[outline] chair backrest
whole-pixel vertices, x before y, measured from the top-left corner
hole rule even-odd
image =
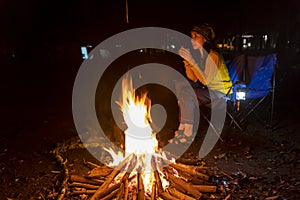
[[[266,96],[272,89],[272,76],[274,72],[274,67],[277,61],[277,56],[274,52],[274,54],[270,54],[262,56],[257,56],[242,54],[236,57],[231,61],[227,65],[230,77],[234,85],[233,88],[233,98],[235,95],[236,89],[238,85],[234,83],[242,82],[246,84],[247,88],[246,98],[260,98]]]

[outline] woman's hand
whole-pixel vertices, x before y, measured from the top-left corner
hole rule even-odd
[[[196,63],[191,54],[189,49],[187,49],[183,47],[181,47],[178,52],[181,57],[187,61],[190,65],[195,66],[196,64]]]

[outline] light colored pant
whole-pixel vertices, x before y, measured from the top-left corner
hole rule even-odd
[[[222,109],[226,108],[226,101],[223,97],[226,95],[218,91],[212,90],[207,89],[207,88],[202,86],[198,83],[196,83],[190,82],[191,86],[189,86],[180,82],[177,82],[175,86],[180,108],[180,122],[183,123],[193,124],[194,122],[198,121],[199,117],[199,113],[196,113],[196,106],[204,106],[210,108],[211,108],[211,102],[216,102],[218,103],[214,104],[215,108],[218,109]]]

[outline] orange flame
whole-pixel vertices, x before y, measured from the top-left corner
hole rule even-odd
[[[134,172],[139,172],[143,177],[145,192],[151,193],[153,182],[155,181],[154,174],[154,170],[151,165],[151,157],[166,157],[163,153],[159,153],[158,142],[155,134],[150,125],[152,120],[150,114],[150,108],[151,102],[146,93],[139,97],[137,96],[133,87],[132,80],[127,77],[122,80],[122,102],[116,102],[120,105],[127,128],[124,132],[125,134],[125,153],[119,152],[115,153],[112,149],[105,149],[110,153],[113,158],[113,162],[108,165],[115,166],[127,157],[133,153],[138,156],[138,162],[135,168]],[[168,186],[168,181],[162,178],[162,183],[164,187]],[[162,172],[159,173],[162,175]]]

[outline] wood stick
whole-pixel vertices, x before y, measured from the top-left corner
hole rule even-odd
[[[137,162],[137,157],[135,156],[134,155],[130,162],[127,168],[126,172],[123,177],[121,181],[123,182],[124,180],[129,179],[129,177],[131,173],[136,166]]]
[[[159,190],[163,190],[163,188],[162,184],[158,170],[157,161],[156,163],[156,159],[153,155],[151,158],[151,166],[154,171],[154,175],[157,189],[159,192]]]
[[[120,171],[121,170],[125,167],[129,160],[130,162],[131,158],[132,160],[133,154],[132,154],[129,156],[120,163],[110,174],[107,178],[105,182],[102,185],[95,193],[91,198],[90,200],[94,200],[99,199],[99,196],[101,196],[103,192],[107,189],[113,180],[118,174]]]
[[[87,176],[92,178],[95,177],[105,177],[109,175],[111,172],[112,174],[113,168],[106,166],[100,166],[98,167],[97,167],[88,172],[88,175]]]
[[[158,196],[163,199],[166,200],[179,200],[178,198],[174,197],[173,197],[169,194],[163,190],[162,184],[159,174],[160,173],[156,170],[155,172],[154,170],[155,179],[157,184],[157,188]]]
[[[123,196],[124,192],[124,183],[122,183],[120,187],[119,192],[117,195],[116,200],[121,200]]]
[[[166,200],[181,200],[181,199],[171,196],[169,193],[162,191],[158,191],[158,196],[163,199]]]
[[[85,161],[84,159],[84,164],[91,169],[98,168],[96,167],[101,167],[101,165],[98,165],[89,161]]]
[[[145,200],[151,200],[151,197],[149,197],[145,195]]]
[[[73,190],[71,193],[75,195],[86,194],[93,194],[97,191],[95,190]]]
[[[202,193],[194,189],[191,184],[187,183],[181,179],[176,177],[172,174],[167,172],[168,173],[168,177],[171,182],[173,183],[172,185],[177,189],[180,191],[184,190],[187,193],[191,195],[197,199],[200,199],[202,195]]]
[[[126,172],[122,178],[121,181],[125,188],[125,192],[123,188],[124,197],[124,200],[126,200],[128,197],[128,185],[129,177],[131,173],[135,167],[137,163],[137,158],[138,157],[134,156],[128,166]]]
[[[212,177],[216,175],[216,170],[218,169],[214,169],[207,167],[196,167],[196,170],[201,173],[208,175],[210,177]]]
[[[180,167],[187,169],[194,170],[192,171],[196,170],[199,171],[204,170],[208,170],[209,168],[210,167],[202,166],[203,165],[199,166],[191,165],[184,164],[177,162],[176,163],[172,162],[169,160],[162,158],[161,158],[165,165],[175,164],[179,166]]]
[[[182,187],[184,186],[182,184],[178,184],[171,181],[169,175],[170,177],[172,173],[173,176],[173,168],[169,167],[165,167],[166,172],[167,176],[167,178],[170,182],[171,186],[173,184],[176,189],[180,192],[182,193],[186,193],[186,189]],[[180,178],[181,180],[181,175]]]
[[[193,187],[197,190],[201,192],[211,193],[215,193],[217,191],[217,187],[215,186],[201,185],[193,185]]]
[[[153,171],[154,169],[155,182],[156,180],[157,193],[159,197],[165,200],[180,200],[175,197],[173,197],[168,193],[164,191],[158,170],[157,161],[156,163],[156,158],[153,156],[151,159],[151,164]]]
[[[179,177],[185,181],[185,182],[197,185],[211,185],[211,182],[209,180],[205,180],[200,178],[196,176],[193,176],[189,174],[185,173],[179,171],[178,174],[181,176]]]
[[[185,173],[190,174],[193,176],[196,176],[204,180],[209,180],[210,177],[208,175],[201,173],[196,170],[197,169],[189,166],[181,165],[183,164],[170,163],[169,166],[170,166],[177,170]]]
[[[125,179],[124,181],[124,185],[125,191],[124,192],[124,196],[123,200],[127,200],[128,198],[128,179]]]
[[[103,199],[102,198],[107,196],[108,195],[112,192],[119,188],[120,188],[121,184],[122,183],[119,183],[115,184],[110,187],[109,187],[104,191],[101,193],[97,195],[99,195],[99,199]]]
[[[131,196],[130,200],[139,200],[137,198],[137,194],[134,190],[134,192],[131,192]]]
[[[103,197],[99,197],[102,199],[100,200],[110,200],[119,193],[120,188],[120,184],[119,187],[115,188],[116,189],[111,192],[107,193],[107,195]]]
[[[181,158],[176,159],[176,162],[185,163],[183,164],[190,165],[196,165],[200,164],[201,161],[199,160],[192,159],[188,158],[184,158],[180,157]]]
[[[179,174],[181,179],[182,179],[186,182],[191,182],[193,179],[192,175],[186,173],[178,172],[178,174]]]
[[[207,171],[207,167],[192,166],[186,165],[179,163],[174,164],[173,162],[172,167],[179,167],[176,169],[181,169],[185,172],[190,172],[192,176],[193,175],[197,176],[202,179],[207,180],[209,179],[209,176],[200,172],[200,171],[206,169]]]
[[[192,177],[192,179],[190,183],[196,185],[210,185],[211,183],[209,181],[201,179],[197,177]]]
[[[156,188],[157,190],[156,185],[156,181],[154,181],[152,186],[151,199],[151,200],[155,200],[156,198]]]
[[[70,175],[69,180],[72,182],[78,182],[90,184],[94,185],[98,185],[98,186],[102,185],[104,181],[97,181],[89,179],[86,178],[81,176],[75,175]]]
[[[196,199],[185,194],[179,191],[178,191],[174,188],[168,188],[168,191],[171,195],[176,197],[182,200],[196,200]]]
[[[69,187],[76,187],[90,189],[97,189],[101,186],[98,186],[90,184],[77,182],[72,182],[74,183],[69,184]]]
[[[64,196],[66,193],[68,185],[69,173],[69,171],[66,165],[67,161],[67,159],[64,161],[63,157],[60,155],[58,150],[56,151],[54,151],[56,159],[58,159],[58,160],[62,166],[64,170],[64,178],[61,184],[62,188],[61,186],[60,194],[57,198],[57,200],[61,200],[65,197]]]
[[[138,200],[145,200],[145,192],[144,188],[143,179],[140,173],[138,173],[138,178],[137,176],[138,182]]]
[[[163,191],[163,188],[161,180],[159,174],[160,173],[156,170],[155,172],[154,170],[155,181],[156,179],[157,187],[158,191],[161,191],[159,190]]]
[[[125,168],[128,163],[132,161],[132,159],[136,160],[136,156],[135,154],[131,154],[118,165],[107,178],[106,180],[98,189],[90,199],[91,200],[95,200],[99,199],[101,195],[105,192],[113,180],[121,170]]]

